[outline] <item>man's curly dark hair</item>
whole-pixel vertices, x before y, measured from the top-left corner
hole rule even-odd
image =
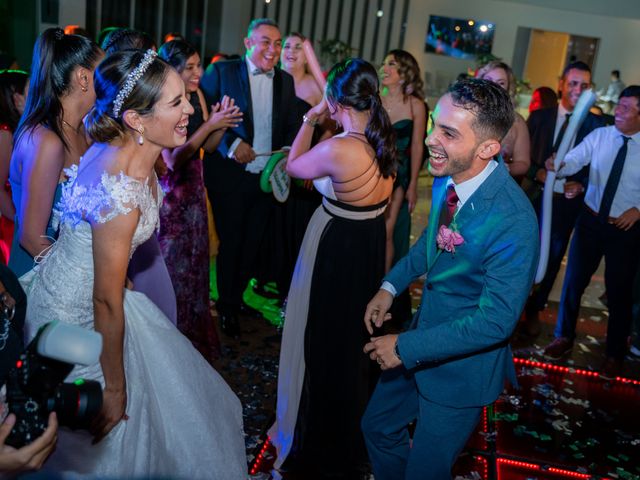
[[[515,117],[515,111],[508,92],[498,85],[490,81],[476,78],[470,78],[455,82],[448,90],[454,105],[469,111],[476,117],[471,126],[481,142],[490,139],[502,140],[513,124]]]

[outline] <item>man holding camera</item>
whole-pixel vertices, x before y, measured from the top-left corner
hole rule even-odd
[[[0,368],[2,375],[0,379],[0,385],[5,384],[6,374],[23,348],[23,329],[26,306],[26,297],[15,275],[4,265],[0,263],[0,315],[8,317],[7,331],[2,334],[6,337],[4,344],[0,344]],[[0,427],[0,474],[6,474],[40,469],[56,445],[58,424],[56,415],[53,411],[49,416],[48,426],[44,433],[30,444],[18,449],[4,444],[15,424],[16,418],[14,414],[9,414]]]
[[[17,419],[14,414],[9,414],[0,428],[0,474],[7,473],[15,473],[32,470],[40,469],[45,461],[56,445],[58,424],[55,412],[50,412],[48,427],[43,434],[30,444],[18,449],[5,445],[5,441],[12,429]]]

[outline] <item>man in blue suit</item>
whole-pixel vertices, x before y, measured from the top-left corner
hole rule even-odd
[[[255,19],[250,23],[245,41],[246,55],[241,59],[213,63],[208,66],[200,84],[209,104],[216,104],[226,95],[232,98],[244,114],[243,121],[237,128],[226,130],[218,150],[204,164],[204,177],[220,242],[216,265],[219,296],[216,306],[223,332],[236,338],[240,332],[237,316],[242,306],[242,294],[251,275],[255,274],[257,260],[262,241],[267,235],[268,227],[275,205],[274,197],[261,191],[259,181],[270,152],[291,145],[302,122],[302,114],[297,107],[293,78],[276,66],[280,56],[282,38],[277,24],[271,19]]]
[[[508,173],[502,161],[494,159],[500,151],[500,141],[512,125],[514,113],[509,97],[504,90],[488,81],[470,79],[456,82],[440,100],[433,114],[434,127],[427,140],[430,172],[435,176],[429,225],[407,256],[398,262],[385,278],[382,287],[367,306],[364,322],[369,332],[389,318],[388,312],[394,297],[420,276],[426,275],[421,305],[409,330],[399,335],[374,336],[364,349],[384,370],[362,420],[362,427],[376,480],[440,480],[451,477],[451,467],[480,418],[482,407],[494,402],[504,386],[505,377],[515,383],[515,371],[508,340],[517,322],[532,284],[539,251],[538,225],[530,202]],[[416,418],[417,422],[411,448],[407,425]]]

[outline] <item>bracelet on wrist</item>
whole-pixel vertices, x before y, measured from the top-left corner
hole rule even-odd
[[[303,114],[303,123],[305,123],[314,128],[318,125],[318,123],[317,119],[313,119],[309,117],[305,114],[304,116]]]

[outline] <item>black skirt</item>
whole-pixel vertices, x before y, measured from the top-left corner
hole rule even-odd
[[[363,347],[370,339],[363,322],[366,306],[379,289],[384,275],[385,241],[385,223],[383,213],[374,218],[352,220],[334,214],[322,233],[314,266],[309,303],[309,311],[305,333],[305,375],[292,449],[283,469],[311,471],[320,479],[325,475],[335,478],[355,478],[367,469],[367,455],[360,427],[360,422],[380,372],[379,366],[363,353]],[[355,211],[372,211],[381,208],[384,204],[367,207],[354,207],[339,202],[329,201],[341,209]]]

